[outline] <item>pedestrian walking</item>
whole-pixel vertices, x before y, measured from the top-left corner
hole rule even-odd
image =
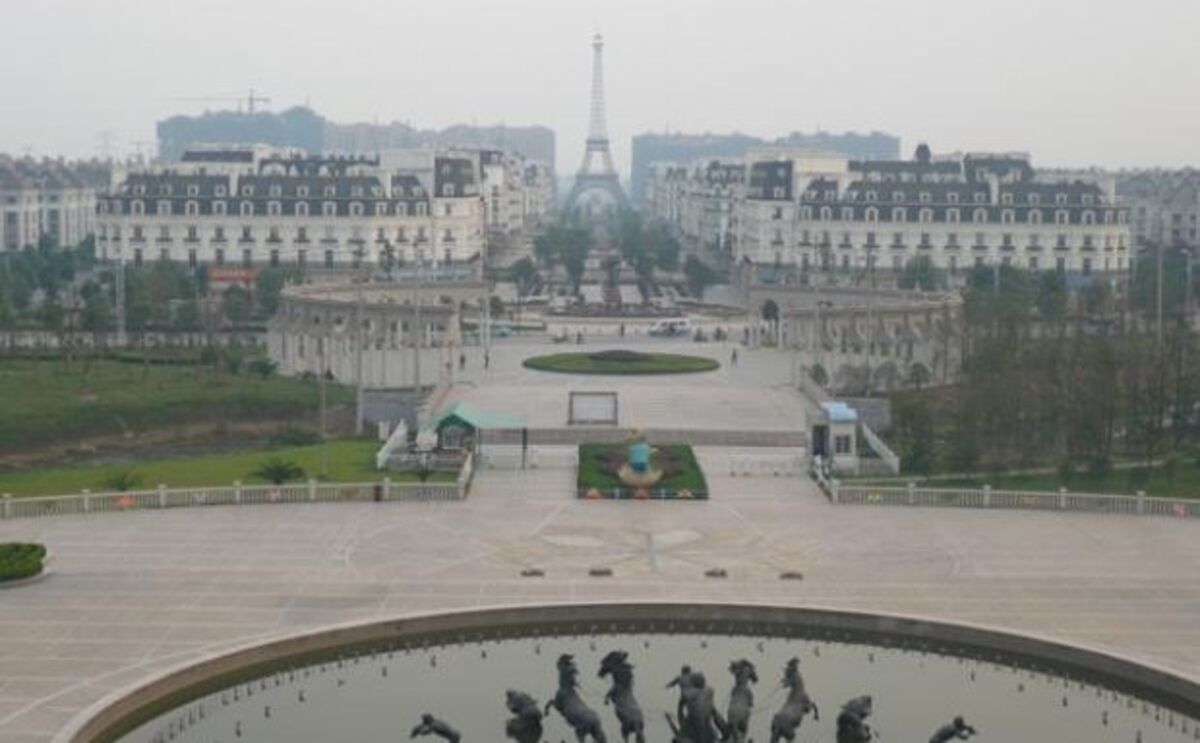
[[[734,348],[731,353],[731,366],[736,366],[738,362],[738,353],[736,348]]]
[[[490,365],[490,354],[487,350],[484,353],[484,369],[487,370]]]
[[[464,370],[466,361],[465,353],[460,353],[459,362],[459,370]]]

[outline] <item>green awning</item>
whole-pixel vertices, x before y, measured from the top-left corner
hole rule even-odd
[[[444,411],[427,424],[427,428],[439,430],[446,421],[453,419],[459,420],[476,430],[521,428],[525,425],[522,417],[513,413],[500,413],[481,410],[460,402],[452,406]]]

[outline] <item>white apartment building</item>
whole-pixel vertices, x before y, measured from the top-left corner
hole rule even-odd
[[[1131,244],[1127,210],[1097,181],[1054,173],[1038,173],[1023,156],[972,155],[935,160],[924,145],[912,161],[849,161],[840,156],[790,151],[755,151],[743,160],[689,167],[665,166],[653,170],[647,197],[653,215],[676,224],[687,239],[700,246],[726,245],[733,257],[759,264],[808,268],[858,270],[871,267],[897,271],[916,256],[927,256],[938,266],[952,272],[974,265],[1009,264],[1033,270],[1053,269],[1081,273],[1125,271],[1130,265]],[[724,178],[729,188],[715,189],[711,175],[727,168],[742,168],[743,179]],[[703,216],[724,210],[732,215],[726,222]],[[731,234],[722,234],[727,223]]]
[[[15,250],[38,245],[45,240],[53,247],[66,248],[78,245],[95,232],[97,191],[105,186],[107,181],[107,167],[98,163],[68,163],[57,160],[10,159],[0,156],[0,250]]]
[[[97,243],[99,257],[110,260],[123,259],[135,264],[154,259],[218,265],[290,265],[334,268],[379,262],[443,264],[465,262],[486,256],[484,210],[477,159],[454,153],[427,152],[429,166],[410,173],[381,167],[379,158],[347,157],[307,157],[298,153],[239,147],[188,151],[179,163],[129,174],[99,205]]]

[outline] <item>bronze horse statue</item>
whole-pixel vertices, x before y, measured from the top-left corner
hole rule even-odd
[[[589,735],[595,743],[607,743],[597,713],[589,707],[578,694],[578,669],[571,654],[563,654],[556,660],[559,678],[557,694],[545,706],[546,715],[552,707],[561,714],[573,730],[579,743],[585,743]]]
[[[602,660],[598,674],[602,678],[610,674],[613,684],[605,696],[605,704],[612,703],[620,723],[622,740],[627,743],[630,735],[634,735],[637,743],[645,743],[644,726],[644,715],[633,693],[633,666],[628,661],[628,653],[619,650],[608,653]]]
[[[746,658],[730,663],[729,671],[734,676],[735,684],[731,691],[726,717],[727,731],[726,740],[732,743],[745,743],[748,738],[748,730],[753,704],[754,695],[750,685],[759,682],[754,665]]]
[[[806,692],[803,679],[798,669],[799,659],[794,657],[786,665],[781,685],[789,691],[789,695],[780,709],[772,718],[770,743],[777,743],[781,740],[794,741],[797,729],[804,718],[810,711],[814,713],[814,720],[819,720],[819,710]]]

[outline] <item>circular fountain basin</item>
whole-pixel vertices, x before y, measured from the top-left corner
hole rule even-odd
[[[270,741],[350,743],[405,738],[426,712],[453,725],[466,741],[505,741],[506,689],[530,693],[542,706],[555,695],[559,655],[571,654],[579,670],[580,697],[598,713],[608,740],[620,740],[620,724],[605,697],[610,681],[597,675],[601,659],[612,650],[626,651],[635,671],[634,691],[644,714],[647,741],[669,743],[673,737],[665,715],[675,713],[679,691],[666,687],[685,664],[703,673],[723,714],[733,685],[729,664],[742,658],[754,664],[758,679],[749,730],[752,740],[769,741],[771,718],[787,697],[780,683],[787,660],[797,658],[808,692],[821,714],[802,721],[798,740],[835,740],[837,711],[851,698],[870,694],[875,706],[869,722],[883,741],[927,741],[934,730],[960,714],[979,731],[978,741],[1200,741],[1200,686],[1191,681],[1112,656],[1040,640],[957,625],[859,613],[756,606],[669,604],[589,604],[475,611],[344,627],[237,651],[170,674],[102,703],[58,741],[119,741],[123,743]],[[574,733],[556,711],[545,718],[543,741],[574,740]]]

